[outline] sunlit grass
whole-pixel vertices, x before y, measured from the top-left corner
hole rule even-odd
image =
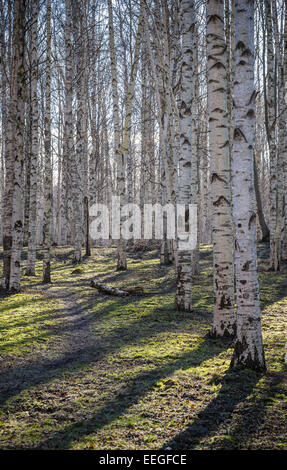
[[[119,273],[115,271],[115,248],[94,249],[92,258],[84,258],[79,270],[72,262],[72,248],[54,248],[52,264],[52,285],[44,286],[41,281],[42,261],[38,259],[36,277],[23,277],[23,292],[1,299],[0,310],[1,357],[4,382],[10,381],[9,396],[2,395],[3,405],[0,414],[0,448],[139,449],[158,449],[172,442],[173,449],[185,445],[199,449],[264,448],[285,448],[286,438],[286,400],[287,386],[285,378],[286,368],[284,361],[286,334],[287,294],[284,290],[285,275],[265,272],[265,259],[260,265],[261,301],[264,309],[262,321],[266,356],[270,376],[259,376],[251,371],[229,370],[233,344],[207,338],[212,318],[212,269],[211,246],[203,246],[202,251],[201,271],[193,282],[194,312],[190,314],[177,313],[174,306],[175,274],[173,266],[160,268],[157,252],[145,253],[140,257],[130,253],[127,272]],[[147,295],[122,298],[99,295],[89,285],[89,280],[94,276],[101,281],[114,286],[142,285]],[[178,437],[190,427],[190,435]],[[67,354],[69,362],[64,362]]]

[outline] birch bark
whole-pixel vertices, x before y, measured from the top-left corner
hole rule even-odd
[[[227,76],[226,45],[224,34],[224,7],[223,0],[208,0],[207,7],[207,43],[208,65],[208,104],[209,126],[209,145],[211,164],[212,229],[213,253],[214,299],[214,309],[212,335],[217,336],[234,336],[236,328],[236,317],[234,309],[234,279],[233,256],[233,229],[231,209],[232,205],[231,198],[229,125],[228,124]]]
[[[25,94],[25,72],[24,68],[25,40],[25,24],[26,0],[16,0],[14,4],[14,17],[13,40],[15,71],[15,85],[12,85],[13,89],[13,93],[11,97],[11,105],[15,111],[14,131],[13,140],[14,162],[14,180],[13,193],[12,216],[12,239],[11,262],[9,286],[10,291],[20,291],[20,273],[21,253],[23,242],[23,178],[24,156],[24,116]]]
[[[125,198],[126,189],[125,191],[125,164],[123,155],[120,148],[120,129],[119,110],[118,89],[117,68],[115,48],[114,37],[113,12],[112,7],[112,1],[108,0],[109,26],[109,39],[110,55],[112,78],[113,111],[114,137],[114,156],[117,167],[117,188],[118,196],[120,199],[120,206]],[[125,247],[125,243],[120,232],[120,238],[118,241],[117,252],[117,270],[126,270],[127,266]],[[120,231],[122,223],[120,218]]]
[[[189,211],[188,207],[191,202],[191,176],[192,152],[192,78],[193,67],[192,69],[193,49],[192,27],[194,20],[194,4],[193,0],[181,0],[182,54],[181,85],[181,101],[179,110],[180,116],[180,148],[177,201],[179,204],[185,205],[185,219],[184,224],[189,226]],[[177,309],[183,311],[191,311],[191,294],[192,282],[191,249],[181,249],[179,240],[178,239],[177,260],[177,280],[176,301]]]
[[[254,132],[254,99],[255,95],[254,86],[254,0],[235,0],[235,49],[234,53],[235,67],[234,101],[235,115],[234,150],[234,177],[233,181],[234,195],[235,250],[236,285],[237,303],[237,331],[232,365],[242,365],[260,371],[265,371],[265,364],[261,328],[261,317],[257,268],[256,239],[256,216],[254,212],[254,179],[253,156]]]
[[[283,54],[283,72],[282,72],[284,84],[284,96],[282,122],[282,132],[285,136],[282,136],[283,142],[282,156],[283,176],[283,202],[282,200],[283,207],[282,240],[282,258],[287,261],[287,132],[286,128],[287,120],[287,84],[286,86],[287,78],[287,3],[285,0],[284,30],[283,43],[284,47]]]
[[[38,169],[37,165],[38,161],[38,101],[37,92],[38,70],[38,36],[37,32],[38,26],[38,22],[39,0],[32,0],[32,20],[31,43],[31,115],[32,126],[31,131],[31,146],[30,169],[30,195],[29,210],[28,233],[28,248],[26,270],[26,275],[35,276],[36,248],[37,204],[37,175]]]
[[[271,0],[265,0],[266,29],[267,31],[267,66],[268,88],[267,94],[268,102],[268,121],[266,130],[269,150],[270,168],[270,187],[269,191],[270,199],[270,221],[269,225],[270,231],[270,270],[279,271],[280,266],[278,238],[276,234],[277,197],[278,183],[278,158],[276,144],[276,127],[277,109],[276,90],[274,78],[276,64],[275,63],[274,38],[272,20],[272,15]]]
[[[63,234],[62,238],[68,243],[71,241],[69,215],[71,211],[71,188],[72,184],[70,168],[70,164],[74,157],[73,114],[72,103],[73,105],[73,53],[71,40],[72,30],[71,0],[65,0],[65,7],[66,18],[65,23],[65,92],[64,115],[63,144],[62,171],[63,175],[62,182],[62,197],[65,202],[63,209]]]
[[[46,102],[45,117],[45,140],[44,144],[45,154],[45,165],[44,188],[44,198],[45,204],[44,209],[43,232],[43,283],[51,283],[50,261],[51,255],[51,233],[52,211],[52,178],[51,155],[51,0],[47,0],[46,26],[47,30],[46,69],[45,98]]]
[[[17,66],[17,57],[14,53],[11,61],[11,49],[9,46],[7,53],[5,50],[4,36],[1,44],[1,52],[2,58],[6,57],[7,63],[11,64],[10,71],[10,88],[8,85],[8,90],[10,97],[9,106],[7,102],[6,92],[4,93],[6,82],[6,71],[4,68],[4,60],[1,61],[2,84],[2,110],[7,116],[7,122],[4,135],[5,137],[4,157],[5,163],[5,183],[3,197],[3,274],[2,285],[4,289],[9,289],[11,261],[12,235],[12,214],[13,192],[14,173],[13,152],[14,133],[15,113],[15,97],[17,94],[16,70]],[[11,34],[12,25],[9,23],[9,32],[8,43],[15,42],[15,39],[11,41],[12,32]],[[9,12],[9,18],[11,24],[11,11]],[[9,9],[11,10],[11,3],[9,3]],[[14,25],[16,28],[16,21]],[[14,34],[15,36],[15,27]]]

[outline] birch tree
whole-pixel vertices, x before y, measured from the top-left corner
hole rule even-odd
[[[283,212],[282,231],[282,257],[286,262],[287,258],[287,137],[286,133],[287,117],[287,93],[286,89],[287,73],[287,5],[285,0],[284,28],[283,43],[283,54],[282,77],[282,81],[284,84],[284,90],[283,88],[284,97],[283,108],[281,120],[283,139],[282,147],[283,185],[283,197],[282,203],[283,207],[282,214]]]
[[[270,167],[270,225],[270,269],[276,271],[280,270],[280,250],[278,234],[276,228],[277,214],[279,209],[278,206],[278,156],[276,142],[277,114],[277,107],[276,88],[275,75],[276,69],[274,41],[275,34],[272,21],[272,16],[274,12],[271,7],[271,0],[265,0],[266,27],[267,35],[267,69],[268,87],[267,91],[268,103],[268,112],[267,137],[269,149]]]
[[[209,146],[211,161],[211,187],[212,209],[212,221],[214,296],[214,313],[212,335],[217,336],[234,336],[236,328],[236,318],[234,310],[234,280],[233,257],[233,239],[231,187],[230,149],[227,98],[227,86],[226,53],[227,49],[224,32],[224,5],[223,0],[208,0],[207,7],[207,43],[208,65],[208,104],[209,126]]]
[[[51,232],[52,210],[52,179],[51,156],[51,0],[47,0],[46,25],[47,42],[46,57],[46,72],[45,95],[46,108],[45,109],[45,143],[44,147],[45,151],[45,159],[44,194],[45,205],[44,210],[43,237],[43,283],[51,283],[51,274],[50,270],[51,258]]]
[[[261,317],[257,265],[256,242],[256,216],[254,210],[254,179],[253,156],[254,132],[254,100],[255,96],[254,83],[254,0],[235,0],[235,49],[234,53],[235,67],[234,102],[235,119],[234,142],[234,158],[233,181],[235,238],[235,259],[237,306],[237,327],[235,345],[232,365],[239,364],[260,371],[265,371],[265,364],[261,328]]]
[[[9,290],[11,262],[12,234],[12,229],[11,225],[12,221],[13,185],[14,166],[13,155],[14,130],[15,118],[15,102],[17,95],[17,85],[16,74],[18,58],[18,50],[15,43],[17,37],[16,32],[17,25],[16,20],[16,12],[20,4],[14,5],[14,26],[13,45],[14,51],[13,58],[9,57],[11,50],[5,51],[4,34],[4,28],[3,33],[1,47],[2,58],[1,63],[2,87],[2,124],[4,131],[4,135],[2,132],[2,142],[4,136],[4,148],[5,172],[5,180],[3,196],[3,215],[2,219],[3,227],[3,276],[2,285],[4,289]],[[10,86],[7,87],[9,92],[6,96],[6,73],[10,80]],[[4,69],[4,57],[6,57],[7,63],[10,64],[10,71]],[[11,25],[9,25],[9,36],[8,41],[11,42]],[[3,120],[7,115],[7,123],[3,125]],[[11,13],[9,16],[11,23]],[[8,103],[8,95],[10,99]]]
[[[32,276],[35,275],[36,247],[36,230],[37,188],[38,156],[39,145],[38,142],[38,99],[37,93],[38,73],[38,22],[39,0],[32,0],[31,8],[32,12],[31,39],[31,111],[31,145],[30,168],[30,194],[29,209],[28,232],[28,249],[27,256],[26,275]]]
[[[181,7],[182,48],[181,92],[181,101],[179,110],[180,114],[180,148],[179,165],[177,202],[188,207],[191,202],[191,174],[192,152],[192,120],[192,46],[193,42],[192,33],[192,25],[194,21],[194,4],[193,0],[181,0]],[[181,249],[179,240],[177,255],[177,280],[176,303],[178,310],[187,311],[191,311],[191,306],[192,268],[191,264],[192,254],[190,249]],[[189,209],[186,208],[186,214],[184,224],[189,226]]]
[[[69,229],[71,226],[71,222],[69,219],[71,204],[71,190],[72,182],[70,168],[71,161],[73,158],[74,146],[73,123],[73,60],[72,37],[72,21],[71,0],[65,0],[65,28],[64,32],[65,44],[65,71],[64,106],[64,117],[63,140],[63,158],[62,171],[63,175],[62,182],[62,197],[64,202],[62,206],[63,233],[62,237],[67,244],[69,240]]]
[[[15,76],[12,76],[12,91],[10,105],[12,108],[12,119],[15,119],[11,126],[13,130],[13,135],[12,139],[13,143],[12,149],[14,156],[13,181],[12,218],[11,230],[12,238],[11,261],[9,287],[10,291],[20,291],[20,276],[21,254],[23,242],[23,178],[24,156],[24,131],[25,127],[24,118],[25,92],[26,83],[25,78],[25,61],[24,57],[25,51],[26,0],[15,0],[14,7],[13,45],[14,53],[13,62],[15,66]]]
[[[108,0],[109,26],[109,37],[110,59],[111,63],[112,85],[113,109],[114,142],[114,155],[117,167],[117,190],[121,208],[126,195],[125,180],[125,165],[124,156],[121,151],[120,146],[120,127],[119,110],[118,89],[117,68],[115,48],[112,1]],[[122,219],[120,216],[120,232],[117,250],[117,270],[126,270],[127,266],[125,246],[125,242],[123,239],[121,231],[122,227]]]

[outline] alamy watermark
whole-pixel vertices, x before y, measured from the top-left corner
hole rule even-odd
[[[195,250],[197,242],[197,205],[193,204],[186,205],[182,204],[168,204],[164,205],[158,204],[144,204],[142,211],[138,204],[129,203],[121,206],[120,202],[120,198],[115,196],[112,199],[111,209],[108,205],[97,203],[92,205],[89,210],[89,214],[92,219],[89,232],[90,236],[93,240],[110,240],[108,239],[118,240],[122,237],[125,240],[145,240],[158,239],[177,240],[179,250]]]

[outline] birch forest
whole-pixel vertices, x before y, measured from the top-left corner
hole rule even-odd
[[[0,283],[0,449],[120,451],[99,463],[131,466],[122,457],[132,450],[175,452],[198,450],[287,450],[287,89],[287,0],[0,0]]]

